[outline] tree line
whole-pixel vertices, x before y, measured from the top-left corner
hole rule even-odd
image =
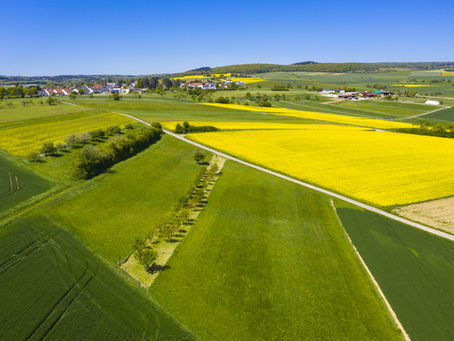
[[[418,126],[414,128],[401,128],[396,130],[400,132],[416,134],[421,135],[425,135],[441,137],[450,138],[454,138],[454,124],[432,123],[428,121],[423,121],[418,124]]]
[[[184,124],[177,124],[174,131],[178,134],[183,134],[197,132],[210,132],[219,131],[219,129],[213,126],[197,126],[191,125],[186,121],[182,123]]]
[[[194,180],[194,184],[189,190],[186,195],[179,199],[177,204],[170,213],[157,219],[153,227],[146,237],[136,237],[133,244],[134,256],[147,272],[154,272],[158,267],[155,266],[155,262],[158,256],[157,248],[164,239],[167,243],[176,242],[175,237],[184,232],[181,228],[187,225],[193,224],[190,217],[191,210],[197,207],[201,208],[206,205],[207,201],[206,193],[208,185],[212,183],[219,174],[219,167],[215,163],[210,167],[203,167]]]

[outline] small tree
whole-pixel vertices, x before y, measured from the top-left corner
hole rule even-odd
[[[156,250],[150,249],[144,249],[140,251],[142,252],[138,252],[136,256],[139,263],[144,266],[145,270],[147,271],[150,269],[154,262],[157,258],[157,254]]]
[[[28,153],[26,157],[28,161],[33,162],[38,162],[40,159],[39,153],[34,151],[32,151]]]
[[[53,142],[44,142],[40,149],[39,153],[46,155],[46,156],[51,154],[55,152],[56,152],[56,147],[55,147]]]
[[[115,93],[112,95],[112,99],[118,101],[120,100],[121,96],[119,94]]]
[[[74,148],[77,144],[77,135],[75,134],[71,134],[65,138],[65,143],[70,147]]]
[[[196,161],[199,166],[200,164],[200,162],[205,158],[205,154],[200,150],[197,150],[194,156],[194,160]]]

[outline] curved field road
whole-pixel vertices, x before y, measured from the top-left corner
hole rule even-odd
[[[454,241],[454,235],[449,234],[435,229],[422,224],[417,223],[393,214],[372,206],[347,197],[330,191],[310,184],[259,166],[239,159],[193,141],[187,139],[183,136],[173,133],[167,130],[163,129],[165,133],[187,143],[194,145],[201,149],[203,149],[233,161],[258,170],[311,189],[313,190],[344,201],[364,209],[381,215],[419,229],[449,240]],[[130,115],[119,113],[117,113],[131,118],[146,125],[150,126],[150,123]]]

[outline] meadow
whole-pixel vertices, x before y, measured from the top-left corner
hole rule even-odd
[[[35,98],[33,99],[8,99],[7,104],[0,102],[0,123],[5,122],[52,116],[63,115],[83,111],[83,108],[60,102],[53,105],[46,104],[46,98]],[[23,105],[22,101],[28,101],[25,105]]]
[[[328,199],[318,194],[286,181],[228,161],[225,165],[207,205],[189,234],[179,246],[167,264],[169,268],[160,274],[150,289],[150,294],[167,310],[203,340],[397,340],[401,337],[384,305],[351,249]]]
[[[361,101],[343,101],[333,105],[338,106],[350,109],[352,108],[361,110],[366,112],[370,115],[381,117],[392,118],[402,118],[427,112],[434,110],[439,108],[439,107],[427,105],[411,103],[394,102],[390,101],[366,100]]]
[[[95,113],[72,114],[64,115],[52,120],[47,119],[30,121],[21,121],[10,125],[0,126],[0,148],[14,155],[25,156],[32,151],[38,151],[42,144],[47,141],[56,143],[63,142],[66,137],[72,134],[76,134],[91,131],[97,129],[103,129],[115,125],[123,126],[129,123],[134,123],[135,121],[125,116],[114,113]]]
[[[381,288],[397,315],[412,340],[452,340],[454,336],[454,326],[452,322],[454,315],[452,300],[454,293],[454,266],[452,261],[454,254],[454,245],[452,241],[440,238],[370,212],[349,208],[338,208],[339,215],[345,228],[362,257],[378,282]]]
[[[376,131],[354,127],[331,125],[314,125],[306,124],[302,130],[288,130],[238,131],[193,134],[189,135],[191,139],[221,150],[236,156],[310,182],[360,200],[381,206],[393,206],[434,199],[454,195],[454,165],[451,161],[454,157],[454,139]]]
[[[2,303],[0,313],[0,339],[5,340],[76,340],[191,340],[196,339],[192,334],[140,291],[133,287],[131,280],[111,270],[100,260],[89,252],[87,248],[71,235],[43,216],[35,215],[14,221],[0,229],[0,299]]]
[[[34,196],[51,189],[53,184],[49,181],[43,178],[24,166],[18,164],[3,153],[0,153],[0,212],[9,209],[18,204],[26,201]]]
[[[305,119],[309,119],[350,125],[383,129],[409,128],[413,125],[406,123],[396,122],[377,119],[331,114],[298,110],[272,107],[261,107],[233,104],[205,103],[205,105],[231,109],[267,113],[277,115],[296,117]]]
[[[122,264],[133,251],[133,244],[136,237],[146,237],[155,227],[157,219],[169,213],[178,202],[179,198],[185,195],[191,186],[200,168],[192,158],[196,148],[168,136],[163,136],[161,140],[138,155],[116,165],[106,173],[88,182],[48,204],[43,210],[50,216],[79,238],[95,252],[114,264]]]

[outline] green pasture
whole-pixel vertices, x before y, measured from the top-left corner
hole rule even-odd
[[[52,183],[36,174],[31,170],[15,161],[7,156],[2,152],[0,152],[0,211],[1,211],[11,208],[16,205],[50,189],[52,187]]]
[[[144,96],[140,99],[131,97],[124,97],[119,101],[114,101],[105,96],[99,97],[83,99],[77,99],[74,103],[80,103],[88,107],[99,110],[119,112],[134,115],[148,121],[182,121],[186,120],[203,121],[249,121],[272,122],[279,122],[298,123],[303,120],[296,118],[287,117],[272,115],[264,115],[259,113],[228,109],[204,105],[197,102],[171,98],[152,96]]]
[[[400,336],[380,298],[352,250],[327,198],[299,186],[235,163],[227,162],[203,212],[188,236],[183,241],[167,264],[168,268],[161,273],[150,289],[150,294],[174,316],[203,340],[398,340]]]
[[[434,110],[434,106],[420,104],[410,103],[394,102],[390,101],[370,100],[366,100],[362,101],[343,101],[332,105],[350,109],[357,109],[368,113],[368,115],[385,118],[394,118],[405,117],[415,115]]]
[[[133,250],[133,243],[136,237],[146,237],[148,233],[154,229],[156,219],[170,212],[180,198],[190,189],[201,166],[197,166],[193,158],[196,148],[169,136],[164,136],[161,140],[143,152],[114,166],[107,173],[87,182],[66,195],[53,202],[42,209],[47,214],[57,220],[71,232],[78,237],[95,252],[110,261],[119,264],[123,263]]]
[[[339,215],[346,230],[369,268],[373,274],[404,327],[412,340],[452,340],[454,336],[454,305],[453,301],[454,291],[454,243],[370,212],[349,208],[338,208]]]
[[[47,97],[41,97],[43,98],[8,99],[5,105],[5,100],[0,100],[0,123],[4,122],[33,119],[38,118],[52,116],[59,116],[84,110],[84,108],[79,107],[60,102],[54,105],[49,105],[47,102]],[[60,99],[65,101],[66,98]],[[26,102],[24,106],[23,102]]]
[[[140,291],[124,276],[119,275],[90,253],[87,248],[70,234],[57,226],[50,220],[41,216],[36,215],[13,222],[0,230],[0,299],[1,303],[0,316],[0,340],[175,340],[191,340],[195,338],[191,333]]]

